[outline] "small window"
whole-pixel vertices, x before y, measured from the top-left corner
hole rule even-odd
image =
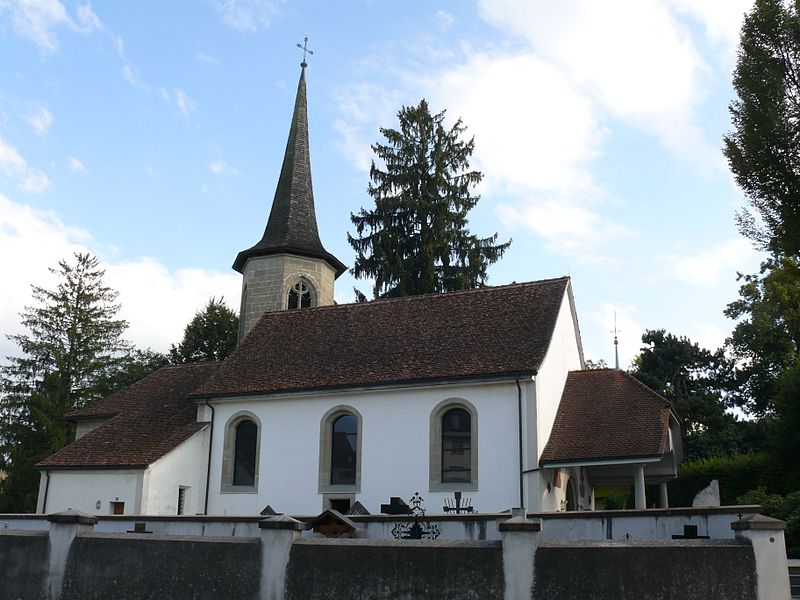
[[[235,450],[233,476],[233,486],[253,486],[255,482],[257,435],[257,428],[256,424],[249,420],[244,420],[236,426],[235,441]]]
[[[178,490],[177,513],[177,515],[185,515],[185,507],[186,487],[179,487]]]
[[[289,289],[287,309],[308,308],[313,306],[311,286],[305,281],[299,281]]]
[[[350,510],[351,502],[349,498],[329,498],[329,504],[330,508],[342,514],[345,514]]]
[[[357,420],[353,415],[345,414],[337,418],[332,425],[331,468],[331,485],[354,485],[356,481],[357,437]]]
[[[116,501],[110,502],[111,514],[114,515],[124,515],[124,509],[125,503],[123,502]]]
[[[471,415],[462,408],[453,408],[445,413],[442,418],[442,483],[467,483],[471,481]]]

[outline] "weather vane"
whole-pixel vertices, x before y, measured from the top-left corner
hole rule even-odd
[[[619,371],[619,365],[618,342],[618,335],[619,331],[617,328],[617,320],[616,309],[614,312],[614,331],[613,329],[614,337],[615,363],[615,368]]]
[[[305,35],[303,44],[297,43],[297,47],[303,50],[303,61],[300,66],[304,68],[307,66],[306,59],[306,55],[312,55],[315,53],[307,47],[308,37]]]

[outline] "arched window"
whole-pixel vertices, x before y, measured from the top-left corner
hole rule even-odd
[[[430,424],[430,446],[429,491],[437,491],[478,490],[478,418],[477,411],[471,403],[463,399],[455,398],[443,401],[431,411]]]
[[[300,280],[289,289],[287,303],[287,309],[308,308],[314,306],[313,290],[310,284],[304,280]]]
[[[319,491],[323,494],[325,503],[332,499],[354,498],[354,494],[360,492],[361,476],[362,419],[358,411],[349,406],[340,405],[332,408],[323,416],[320,425]]]
[[[233,486],[253,486],[255,482],[256,454],[257,444],[257,426],[252,420],[243,420],[235,427],[235,449],[233,473]]]
[[[357,423],[356,418],[349,414],[343,414],[335,419],[332,424],[331,449],[331,468],[330,485],[354,485],[356,480],[357,444],[358,440]]]
[[[260,434],[261,427],[258,418],[252,413],[243,411],[232,416],[227,422],[224,429],[223,450],[221,465],[221,493],[251,493],[256,492],[258,487],[259,472]]]
[[[467,483],[471,481],[471,416],[464,408],[453,408],[444,413],[441,423],[442,431],[442,455],[441,478],[442,483]]]

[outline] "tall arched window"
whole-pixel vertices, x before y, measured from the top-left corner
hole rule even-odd
[[[360,492],[361,480],[363,421],[360,413],[350,406],[339,405],[333,407],[324,414],[320,423],[319,485],[318,490],[323,496],[323,508],[333,507],[332,500],[350,499],[352,504],[356,494]]]
[[[441,482],[446,483],[466,483],[471,481],[471,416],[464,408],[451,408],[442,417],[442,463]]]
[[[242,411],[231,416],[225,424],[221,465],[221,493],[257,493],[259,477],[259,462],[261,425],[257,416],[249,411]]]
[[[460,398],[452,398],[441,402],[433,410],[430,417],[429,490],[434,492],[478,490],[478,416],[476,408],[467,400]]]
[[[233,486],[253,486],[255,482],[257,441],[257,426],[252,420],[243,420],[235,427],[235,446],[233,476]]]
[[[309,308],[314,305],[313,291],[312,288],[308,282],[300,280],[291,287],[288,293],[287,306],[288,309]]]
[[[344,414],[335,419],[332,424],[331,449],[331,468],[330,485],[354,485],[356,481],[357,451],[358,445],[357,419],[352,415]]]

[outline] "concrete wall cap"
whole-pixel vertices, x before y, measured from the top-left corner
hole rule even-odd
[[[52,523],[70,523],[86,525],[95,525],[98,520],[96,517],[69,508],[68,510],[47,515],[47,520]]]
[[[280,530],[302,531],[306,529],[306,524],[302,522],[285,515],[276,515],[259,521],[259,529]]]
[[[524,517],[514,517],[501,522],[500,522],[498,527],[500,532],[537,532],[541,531],[541,520],[537,519],[528,519]]]
[[[750,530],[766,530],[781,531],[785,530],[787,526],[786,522],[781,520],[762,515],[747,515],[741,519],[731,523],[731,529],[735,531]]]

